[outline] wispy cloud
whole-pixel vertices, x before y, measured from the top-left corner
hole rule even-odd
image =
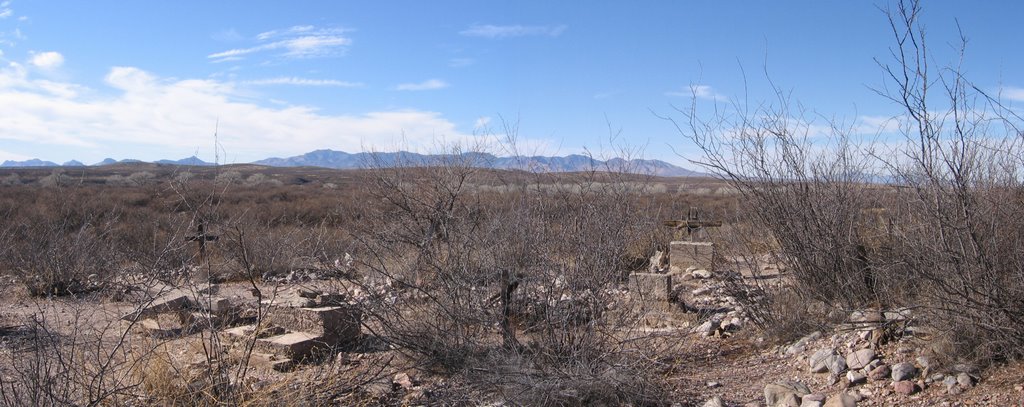
[[[295,26],[285,29],[273,30],[260,33],[255,37],[259,40],[264,41],[277,38],[299,35],[306,35],[317,31],[316,27],[312,25],[305,25],[301,26]]]
[[[294,77],[276,77],[271,78],[243,81],[242,84],[249,85],[285,85],[321,87],[341,87],[352,88],[365,86],[359,82],[352,82],[329,79],[314,79]]]
[[[466,36],[497,39],[504,38],[531,36],[540,36],[557,37],[564,33],[568,27],[567,25],[544,26],[504,25],[475,24],[460,32],[460,34]]]
[[[449,84],[439,79],[431,79],[418,83],[404,83],[395,86],[395,89],[401,91],[415,91],[436,90],[446,88],[450,85]]]
[[[0,19],[5,19],[10,17],[14,15],[14,13],[10,6],[11,6],[11,1],[2,1],[0,4]]]
[[[311,106],[262,104],[254,101],[250,92],[233,83],[206,79],[176,79],[161,77],[134,67],[112,67],[104,79],[108,89],[84,89],[74,92],[80,86],[73,83],[44,81],[32,78],[32,71],[18,64],[0,65],[0,146],[8,140],[35,145],[38,150],[51,146],[82,146],[82,155],[88,155],[90,150],[103,151],[117,147],[134,151],[159,150],[158,155],[191,154],[197,146],[209,146],[213,125],[219,120],[219,141],[232,156],[240,160],[251,160],[273,155],[294,155],[320,148],[334,148],[352,151],[375,148],[386,149],[401,142],[413,148],[430,149],[440,136],[450,141],[470,141],[478,139],[469,132],[464,132],[438,112],[406,109],[340,114],[326,114]]]
[[[47,52],[31,53],[31,57],[29,61],[30,64],[44,70],[51,70],[60,67],[64,62],[64,58],[62,54],[54,51],[49,51]]]
[[[665,93],[665,95],[675,97],[695,97],[699,99],[718,101],[723,101],[728,99],[727,97],[716,92],[711,86],[705,85],[690,85],[689,88],[677,91],[670,91]]]
[[[296,26],[282,30],[275,30],[262,33],[256,36],[256,45],[249,47],[231,49],[207,55],[209,59],[218,62],[237,60],[249,55],[265,52],[280,51],[276,56],[288,58],[307,58],[342,55],[347,51],[347,47],[352,44],[352,40],[344,34],[350,30],[338,28],[317,28],[313,26]]]

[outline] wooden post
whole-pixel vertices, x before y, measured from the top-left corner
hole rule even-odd
[[[197,242],[199,250],[200,260],[201,267],[206,265],[207,258],[206,257],[206,242],[214,242],[218,240],[219,236],[211,235],[207,234],[205,230],[204,223],[200,222],[197,228],[197,234],[185,237],[190,241],[194,241]],[[209,281],[209,275],[207,272],[205,280]]]

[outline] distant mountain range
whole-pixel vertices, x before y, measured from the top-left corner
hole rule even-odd
[[[673,165],[659,160],[629,159],[615,158],[607,160],[601,160],[582,155],[554,156],[500,157],[485,153],[465,153],[458,155],[429,155],[407,152],[375,153],[350,153],[325,149],[310,152],[302,155],[284,158],[273,157],[253,162],[252,164],[276,167],[319,167],[339,169],[349,169],[364,168],[371,165],[378,166],[395,166],[401,164],[412,165],[434,163],[438,161],[458,160],[482,167],[500,169],[516,169],[547,172],[569,172],[594,170],[625,171],[636,173],[647,173],[660,176],[700,176],[705,174]],[[60,165],[53,162],[32,159],[24,161],[4,161],[0,167],[67,167],[84,166],[81,162],[73,160]],[[157,160],[154,164],[196,166],[209,166],[216,165],[193,156],[177,160]],[[100,166],[143,162],[135,159],[114,160],[110,157],[91,166]]]

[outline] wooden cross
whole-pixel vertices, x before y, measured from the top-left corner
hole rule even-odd
[[[200,256],[201,262],[205,260],[206,242],[212,242],[217,241],[219,237],[214,235],[208,235],[205,231],[204,224],[200,223],[197,228],[197,235],[186,236],[189,241],[196,241],[199,246]]]
[[[699,213],[696,207],[690,207],[688,214],[687,219],[683,220],[667,220],[663,222],[664,225],[678,230],[685,229],[691,241],[695,240],[697,233],[702,231],[706,228],[713,227],[722,227],[722,221],[710,221],[700,220]]]

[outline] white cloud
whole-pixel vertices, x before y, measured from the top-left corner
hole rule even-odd
[[[219,143],[238,161],[250,161],[272,155],[296,155],[320,148],[331,148],[352,151],[374,148],[383,149],[401,142],[413,149],[430,149],[439,138],[456,142],[481,140],[462,132],[439,112],[406,109],[348,114],[325,114],[310,106],[261,105],[253,101],[251,93],[240,90],[233,83],[210,80],[162,78],[134,67],[114,67],[104,78],[110,89],[86,89],[80,92],[77,84],[33,80],[21,65],[9,64],[0,69],[0,139],[30,143],[41,149],[56,146],[76,146],[106,150],[117,148],[138,151],[148,150],[169,156],[193,153],[198,146],[210,146],[214,125],[219,122]],[[143,159],[154,159],[167,157],[132,157]]]
[[[1014,87],[1003,87],[999,92],[1001,97],[1008,100],[1013,101],[1019,102],[1024,101],[1024,88]]]
[[[488,126],[492,119],[491,117],[483,116],[477,119],[474,124],[474,130],[483,130],[487,129]]]
[[[430,79],[423,82],[417,83],[405,83],[397,85],[394,89],[401,91],[413,91],[434,90],[446,88],[450,84],[438,79]]]
[[[14,15],[13,11],[10,7],[12,3],[9,1],[0,2],[0,19],[6,19]]]
[[[64,64],[64,57],[60,53],[52,51],[46,52],[34,53],[33,52],[29,62],[36,67],[46,70],[56,69]]]
[[[344,35],[348,30],[337,28],[316,28],[312,26],[300,26],[282,30],[269,31],[257,35],[256,39],[259,44],[249,47],[231,49],[224,51],[209,54],[208,58],[217,62],[221,62],[240,59],[245,56],[270,51],[282,51],[277,56],[289,58],[307,58],[340,55],[344,54],[352,40]]]
[[[688,89],[677,91],[671,91],[664,93],[668,96],[679,97],[695,97],[699,99],[718,101],[723,101],[728,99],[727,97],[716,92],[711,86],[705,85],[691,85]]]
[[[545,26],[502,25],[488,25],[475,24],[460,32],[461,35],[474,37],[491,38],[493,39],[529,36],[539,36],[558,37],[568,29],[567,25]]]
[[[113,67],[105,78],[105,82],[112,87],[129,92],[138,92],[140,93],[153,88],[157,85],[155,77],[148,73],[137,68],[131,67]]]
[[[345,87],[349,88],[360,87],[365,85],[358,82],[352,82],[327,79],[313,79],[293,77],[276,77],[274,78],[261,79],[255,80],[243,81],[242,84],[249,85],[284,85],[307,86]]]

